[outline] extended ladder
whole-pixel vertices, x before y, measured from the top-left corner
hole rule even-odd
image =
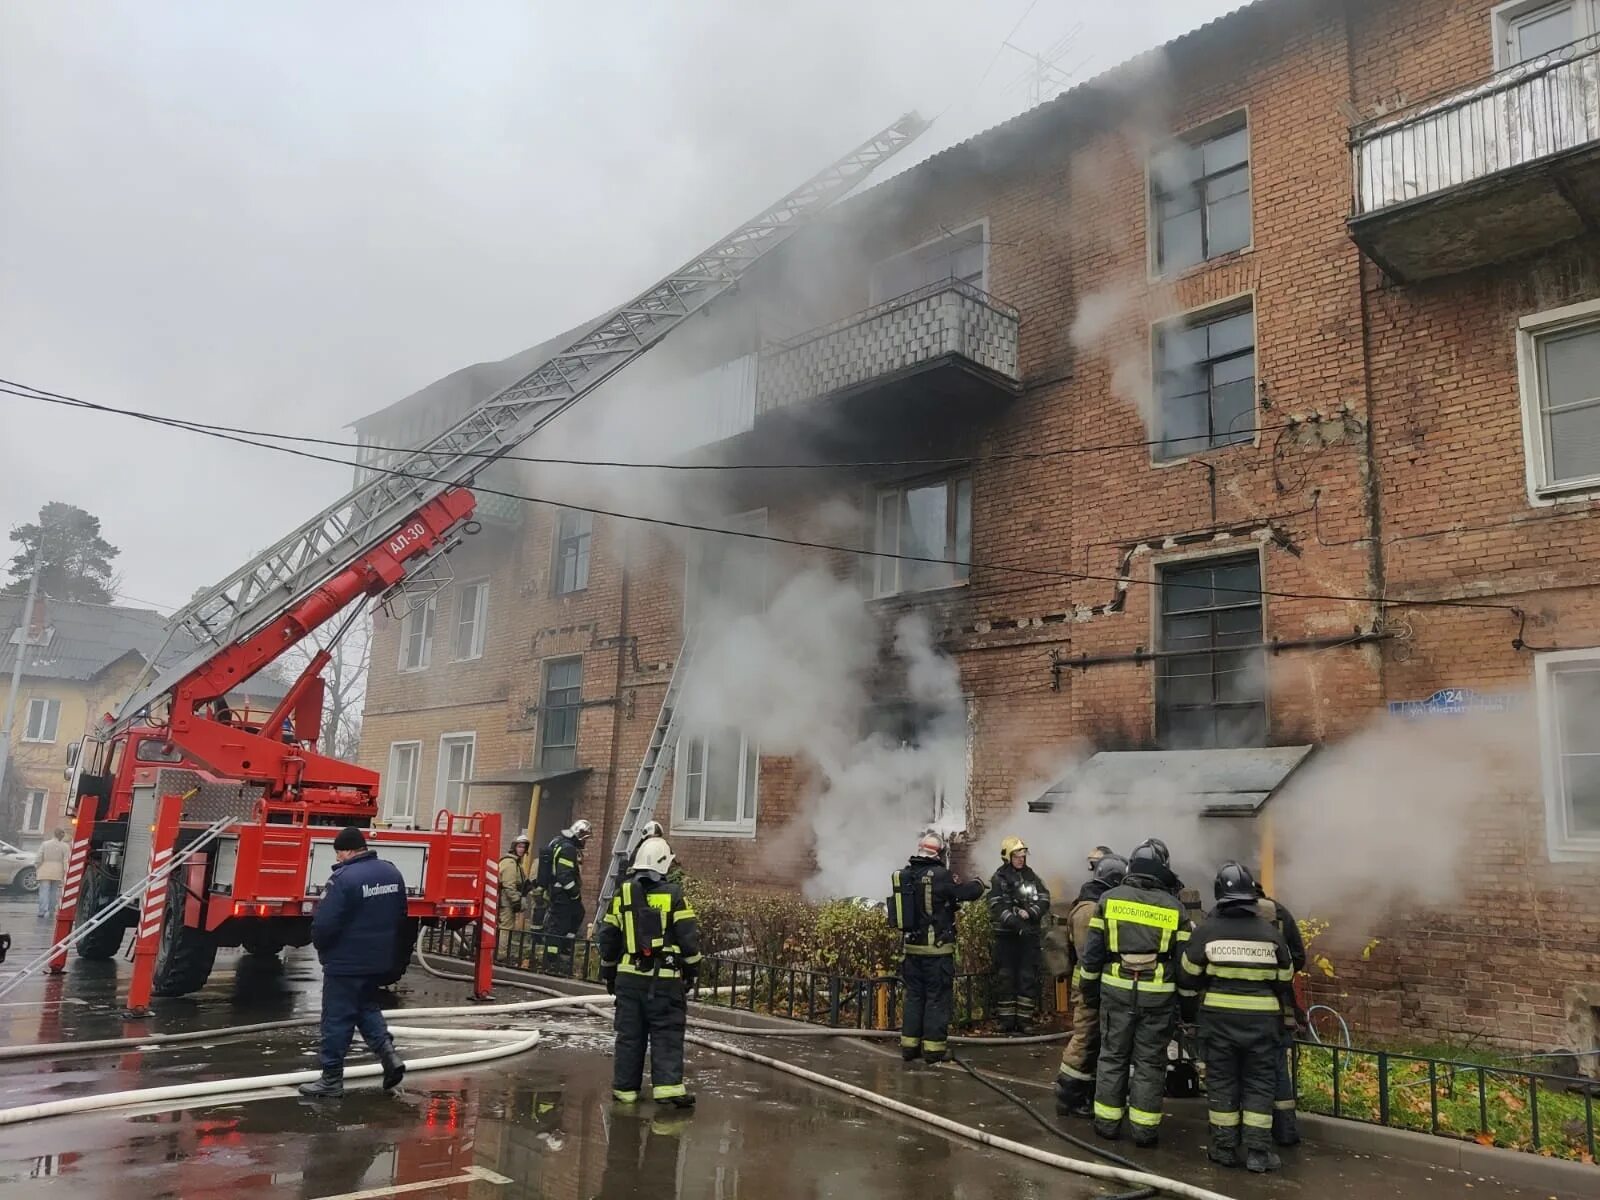
[[[149,889],[163,885],[173,872],[241,819],[237,816],[229,816],[220,819],[209,826],[184,848],[101,908],[95,915],[78,925],[66,936],[43,952],[0,986],[1,998],[52,961],[64,955],[90,934],[112,919],[125,907]]]
[[[685,637],[668,683],[659,714],[621,821],[601,885],[596,912],[596,924],[603,917],[637,846],[643,827],[653,818],[667,773],[670,769],[680,730],[678,707],[685,680],[691,671],[694,654],[699,641],[697,631],[691,630]]]

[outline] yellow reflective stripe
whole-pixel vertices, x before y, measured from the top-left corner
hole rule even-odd
[[[904,1048],[917,1048],[920,1044],[919,1038],[902,1035],[900,1039],[900,1045]]]
[[[1203,1007],[1240,1011],[1254,1011],[1276,1013],[1280,1012],[1280,1003],[1275,996],[1245,995],[1213,991],[1207,992],[1202,1003]]]
[[[1074,1067],[1063,1063],[1058,1068],[1060,1075],[1073,1080],[1083,1082],[1091,1082],[1095,1081],[1095,1075],[1084,1072]]]
[[[686,965],[695,965],[701,962],[703,956],[697,953],[696,955],[682,957],[681,961]]]
[[[1241,1115],[1238,1111],[1226,1111],[1208,1110],[1208,1120],[1211,1125],[1223,1127],[1233,1127],[1240,1125]]]
[[[933,945],[923,945],[915,943],[910,943],[903,948],[906,955],[923,957],[928,956],[948,956],[954,954],[955,948],[954,944]]]
[[[553,861],[555,866],[569,866],[574,867],[577,865],[575,861],[560,855],[556,855]]]
[[[673,911],[672,916],[673,921],[689,919],[696,919],[697,915],[693,909],[685,902],[682,908]]]
[[[654,1085],[652,1089],[653,1098],[659,1100],[680,1097],[686,1095],[686,1086],[681,1084]]]
[[[1292,1098],[1275,1100],[1274,1105],[1275,1109],[1286,1111],[1294,1111],[1297,1107],[1296,1099]]]
[[[894,894],[895,916],[895,924],[897,928],[904,930],[906,926],[903,897],[901,872],[894,872],[892,878],[892,885]]]
[[[1129,991],[1137,990],[1142,993],[1160,994],[1173,993],[1177,987],[1172,981],[1162,982],[1155,980],[1137,980],[1125,979],[1119,975],[1107,973],[1102,980],[1102,984],[1112,986]]]
[[[1180,915],[1177,909],[1118,898],[1106,901],[1105,916],[1108,922],[1119,921],[1171,931],[1177,930]]]
[[[1270,1129],[1272,1124],[1272,1117],[1270,1113],[1258,1113],[1247,1111],[1242,1114],[1244,1127],[1256,1129]]]
[[[1216,978],[1255,981],[1274,981],[1280,977],[1276,968],[1238,967],[1214,964],[1209,964],[1209,973]]]
[[[627,974],[649,979],[657,978],[671,980],[679,979],[679,970],[663,965],[658,969],[654,966],[647,970],[635,966],[630,960],[625,958],[618,965],[619,973]]]
[[[1186,956],[1181,956],[1179,960],[1181,968],[1185,973],[1199,975],[1203,973],[1203,967],[1194,963]]]
[[[1112,1121],[1120,1121],[1125,1111],[1120,1107],[1115,1107],[1103,1104],[1097,1100],[1094,1103],[1094,1114],[1097,1119]]]
[[[1178,929],[1176,936],[1176,942],[1180,945],[1187,942],[1191,939],[1191,931],[1187,929]]]
[[[635,934],[633,911],[633,883],[625,882],[623,886],[621,907],[623,913],[626,951],[631,954],[637,953],[637,946]]]
[[[1091,972],[1080,968],[1077,977],[1079,982],[1089,981],[1091,982],[1101,980],[1101,972]]]
[[[1134,1124],[1149,1127],[1157,1126],[1161,1122],[1162,1114],[1158,1111],[1153,1112],[1139,1109],[1130,1106],[1127,1111],[1130,1122]]]
[[[662,933],[651,940],[651,949],[665,947],[665,931],[670,922],[671,914],[672,896],[665,892],[653,892],[648,894],[646,898],[649,906],[657,911],[660,916],[659,923]]]
[[[1295,974],[1293,966],[1281,968],[1278,972],[1277,977],[1278,981],[1287,983],[1292,982]]]
[[[613,1090],[613,1095],[614,1099],[620,1102],[627,1103],[635,1103],[639,1098],[639,1093],[636,1091]]]
[[[1176,990],[1178,995],[1184,997],[1193,997],[1199,995],[1199,988],[1192,988],[1180,987]]]
[[[1114,920],[1107,920],[1107,939],[1109,951],[1114,954],[1119,953],[1119,923]]]
[[[936,1041],[928,1040],[924,1039],[921,1046],[926,1050],[936,1052],[944,1052],[947,1048],[947,1041]]]
[[[1106,930],[1106,923],[1102,917],[1097,915],[1092,917],[1089,922],[1089,928],[1094,929]]]
[[[615,928],[620,928],[620,922],[617,914],[615,905],[608,911],[602,919],[603,923],[611,926]]]

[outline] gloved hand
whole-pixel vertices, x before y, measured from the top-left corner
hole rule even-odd
[[[682,969],[682,976],[686,990],[692,992],[698,987],[699,964],[685,964]]]
[[[1001,928],[1008,932],[1018,932],[1025,926],[1025,918],[1020,910],[1013,908],[1001,912]]]
[[[617,964],[602,964],[600,971],[601,980],[608,994],[615,995],[618,968]]]
[[[1098,1009],[1100,1005],[1101,993],[1101,983],[1097,980],[1085,980],[1080,977],[1079,987],[1084,1002],[1088,1007]]]

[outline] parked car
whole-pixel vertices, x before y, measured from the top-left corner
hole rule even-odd
[[[35,865],[35,855],[0,840],[0,887],[23,892],[36,892],[38,887]]]

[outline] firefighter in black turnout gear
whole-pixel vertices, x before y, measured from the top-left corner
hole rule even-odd
[[[1239,1166],[1241,1131],[1246,1165],[1251,1172],[1271,1171],[1281,1165],[1272,1147],[1271,1131],[1283,1005],[1291,996],[1294,969],[1288,947],[1278,931],[1257,913],[1258,888],[1249,870],[1231,861],[1220,868],[1213,887],[1217,905],[1186,943],[1180,959],[1180,998],[1186,1018],[1198,1013],[1200,1037],[1205,1047],[1210,1136],[1208,1156],[1220,1165]]]
[[[628,872],[598,926],[602,981],[616,997],[613,1095],[618,1102],[633,1103],[639,1099],[648,1044],[653,1100],[679,1108],[692,1108],[696,1098],[685,1089],[683,1054],[688,992],[696,984],[701,958],[696,917],[678,885],[665,879],[674,859],[668,843],[658,836],[641,841]]]
[[[1083,884],[1067,916],[1069,950],[1072,967],[1070,987],[1072,1032],[1071,1037],[1061,1056],[1056,1083],[1056,1107],[1059,1115],[1090,1116],[1100,1042],[1100,1015],[1098,1005],[1091,1005],[1084,997],[1081,984],[1082,960],[1087,944],[1091,922],[1097,912],[1099,900],[1107,891],[1123,882],[1128,863],[1105,846],[1097,846],[1088,857],[1093,876]]]
[[[1277,1074],[1272,1129],[1273,1141],[1282,1146],[1299,1145],[1296,1090],[1292,1070],[1293,1045],[1298,1031],[1308,1024],[1306,1015],[1300,1008],[1291,990],[1283,1009],[1276,1069]],[[1267,896],[1257,880],[1257,914],[1275,929],[1284,940],[1290,954],[1292,966],[1297,974],[1305,969],[1307,958],[1305,944],[1296,919],[1282,902]]]
[[[1079,977],[1085,1001],[1100,1008],[1101,1038],[1093,1106],[1095,1133],[1112,1140],[1119,1136],[1123,1117],[1127,1116],[1136,1145],[1151,1146],[1157,1143],[1164,1096],[1168,1049],[1176,1023],[1176,973],[1178,956],[1189,937],[1191,923],[1160,877],[1166,866],[1148,842],[1130,854],[1124,882],[1103,894],[1092,919]]]
[[[987,901],[995,934],[993,991],[996,1015],[1004,1032],[1020,1032],[1031,1024],[1036,1010],[1042,958],[1041,936],[1043,920],[1050,907],[1050,893],[1040,878],[1027,864],[1028,847],[1017,836],[1006,837],[1001,844],[1002,865],[990,879]]]
[[[581,819],[552,839],[541,854],[536,883],[547,899],[542,938],[542,970],[548,974],[571,975],[576,937],[583,925],[584,909],[581,897],[581,862],[583,849],[591,833],[591,824]]]
[[[887,903],[888,919],[903,935],[902,979],[904,984],[903,1020],[900,1041],[903,1059],[909,1063],[920,1058],[933,1065],[946,1059],[948,1030],[953,1013],[957,905],[981,899],[985,887],[980,880],[961,882],[944,865],[945,842],[936,832],[923,834],[907,866],[892,875],[892,891]]]

